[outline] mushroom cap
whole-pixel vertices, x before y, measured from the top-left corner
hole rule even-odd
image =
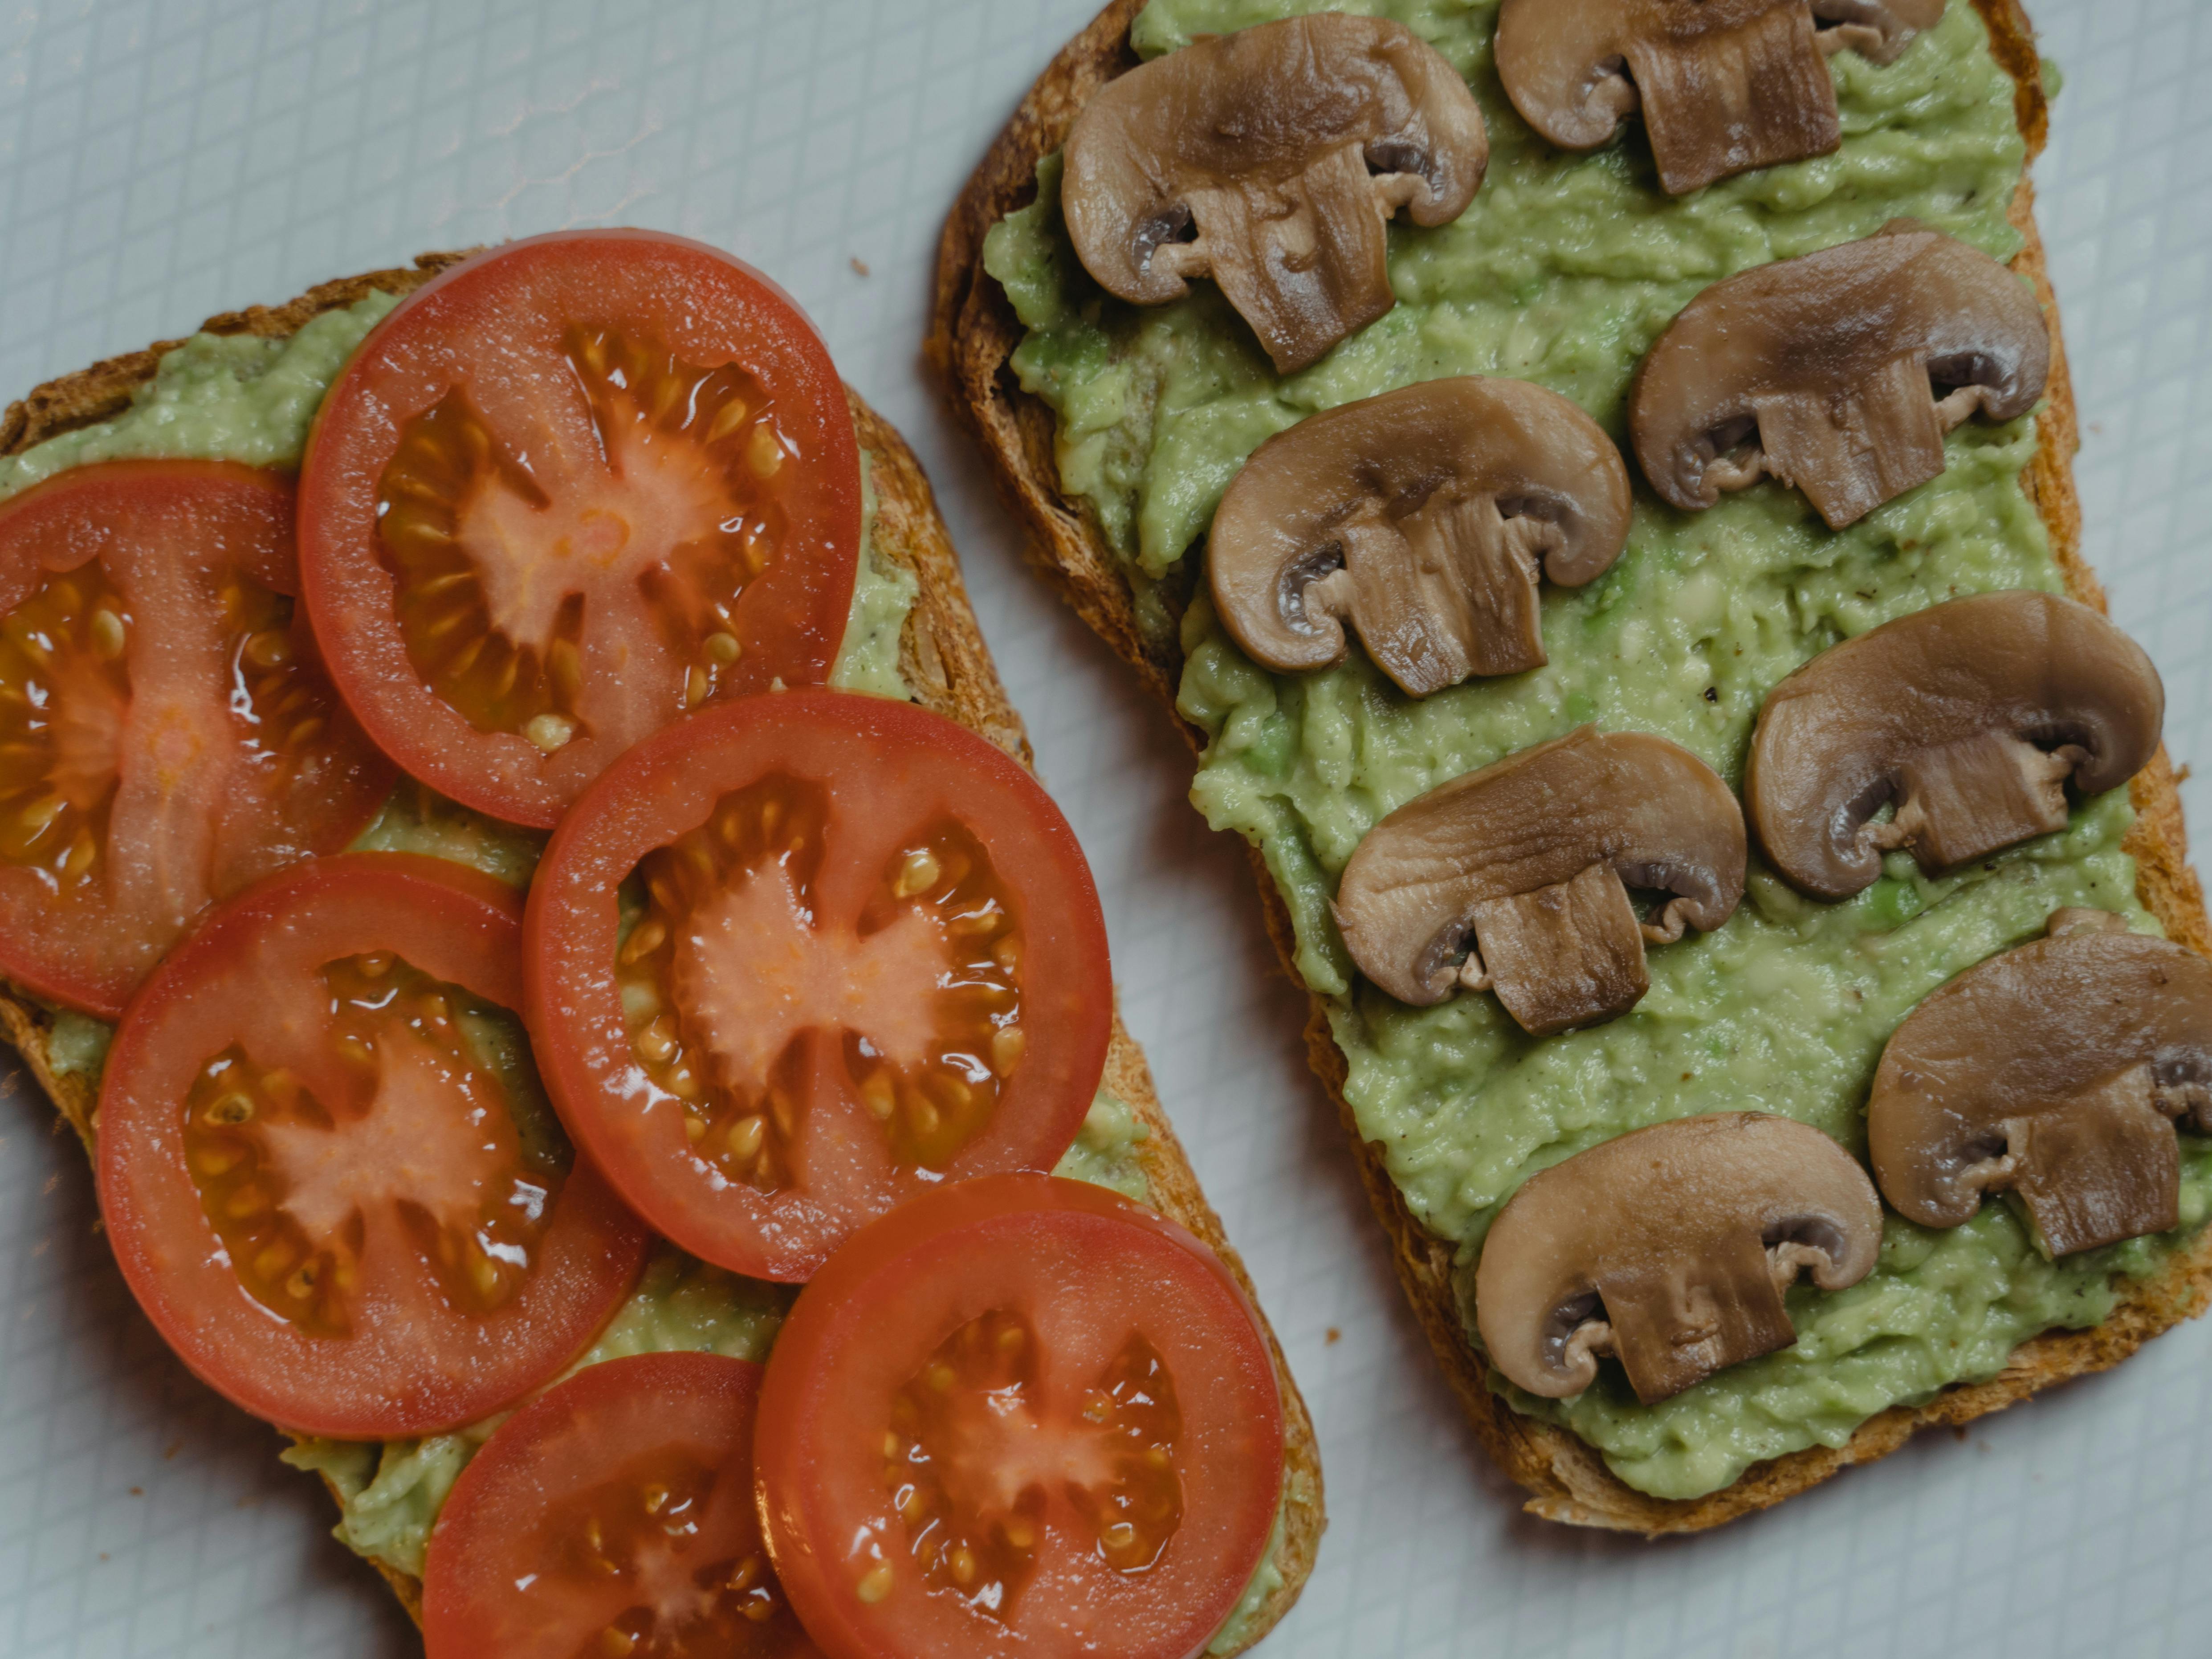
[[[1713,506],[1722,488],[1741,488],[1763,469],[1803,489],[1835,529],[1942,471],[1943,422],[1964,418],[1969,404],[2000,422],[2027,413],[2042,394],[2050,367],[2049,332],[2033,289],[2001,264],[1957,240],[1902,219],[1863,240],[1757,267],[1708,287],[1680,313],[1644,357],[1631,394],[1630,426],[1638,458],[1657,493],[1684,512]],[[1757,447],[1751,464],[1729,459],[1729,452],[1747,434]],[[1954,389],[1939,410],[1934,386]]]
[[[1848,48],[1883,64],[1895,60],[1916,33],[1941,21],[1942,0],[1503,0],[1495,40],[1495,60],[1503,85],[1519,114],[1547,140],[1568,149],[1589,149],[1608,143],[1624,119],[1641,108],[1663,189],[1677,196],[1736,173],[1833,151],[1841,139],[1838,106],[1826,53]],[[1839,26],[1816,33],[1815,16]]]
[[[1565,397],[1528,381],[1468,376],[1425,381],[1318,413],[1262,443],[1229,487],[1213,519],[1206,559],[1216,611],[1244,653],[1277,673],[1327,667],[1346,656],[1347,619],[1375,660],[1409,694],[1424,695],[1478,672],[1515,672],[1545,661],[1538,633],[1532,660],[1502,651],[1515,622],[1534,624],[1535,565],[1560,586],[1583,586],[1617,559],[1629,526],[1632,488],[1619,451],[1594,421]],[[1345,574],[1316,594],[1315,585],[1338,569]],[[1483,666],[1502,654],[1509,666]]]
[[[2157,750],[2164,709],[2163,685],[2145,653],[2098,612],[2072,599],[2024,589],[1957,599],[1898,618],[1817,655],[1768,694],[1753,737],[1743,795],[1765,855],[1795,886],[1825,899],[1848,898],[1879,878],[1885,848],[1904,843],[1930,869],[1943,870],[2065,823],[2064,776],[2087,795],[2113,788],[2130,779]],[[1893,824],[1873,824],[1872,815],[1893,798],[1900,803]]]
[[[1158,304],[1182,295],[1188,275],[1212,275],[1283,371],[1302,367],[1391,307],[1382,222],[1401,204],[1424,226],[1455,219],[1470,203],[1488,164],[1487,131],[1470,90],[1446,59],[1401,23],[1322,12],[1206,38],[1118,76],[1089,99],[1067,134],[1062,211],[1079,259],[1105,289],[1133,304]]]
[[[1724,782],[1694,755],[1662,738],[1644,733],[1604,733],[1587,726],[1441,785],[1392,811],[1367,833],[1343,871],[1334,906],[1346,944],[1359,969],[1385,993],[1417,1006],[1442,1001],[1456,988],[1455,959],[1466,949],[1478,906],[1571,883],[1593,866],[1605,866],[1626,886],[1676,894],[1667,908],[1669,922],[1711,931],[1724,923],[1741,899],[1745,878],[1746,833],[1741,810]]]
[[[1883,1194],[1906,1218],[1929,1227],[1958,1226],[1973,1217],[1989,1190],[2018,1188],[2053,1255],[2178,1224],[2178,1148],[2168,1121],[2187,1116],[2212,1129],[2212,963],[2175,943],[2123,931],[2057,930],[2051,935],[1984,961],[1953,979],[1923,1000],[1892,1036],[1878,1067],[1867,1112],[1870,1159]]]
[[[1755,1113],[1716,1113],[1666,1121],[1600,1143],[1529,1177],[1507,1203],[1486,1236],[1476,1272],[1476,1326],[1492,1364],[1517,1387],[1547,1398],[1578,1395],[1595,1380],[1599,1352],[1615,1352],[1645,1404],[1666,1398],[1729,1365],[1795,1342],[1781,1292],[1804,1266],[1821,1289],[1838,1290],[1861,1280],[1875,1265],[1881,1237],[1881,1209],[1872,1182],[1857,1162],[1821,1131],[1786,1118]]]

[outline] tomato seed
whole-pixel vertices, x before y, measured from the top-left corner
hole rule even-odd
[[[282,630],[270,629],[252,635],[246,642],[244,653],[249,662],[263,669],[272,669],[282,666],[290,659],[292,653],[289,641]]]
[[[896,1109],[896,1098],[893,1082],[887,1069],[878,1069],[860,1085],[860,1094],[864,1105],[878,1121],[888,1121]]]
[[[865,1604],[872,1606],[881,1602],[889,1594],[893,1585],[893,1571],[890,1563],[883,1561],[860,1578],[856,1586],[856,1595]]]
[[[755,1115],[739,1118],[728,1133],[728,1145],[732,1154],[740,1160],[749,1160],[757,1154],[765,1140],[767,1124],[761,1116]]]
[[[632,933],[619,953],[618,960],[625,966],[657,950],[666,938],[666,927],[661,920],[653,917],[641,923]]]
[[[719,665],[726,666],[737,661],[741,653],[740,643],[733,635],[727,632],[717,632],[708,636],[704,642],[705,652],[709,660]]]
[[[525,727],[525,734],[530,742],[549,754],[557,751],[572,739],[577,728],[574,720],[557,713],[547,712],[533,717]],[[511,687],[514,666],[510,664],[507,684]]]
[[[704,441],[710,445],[731,435],[744,421],[751,411],[744,399],[732,397],[722,408],[707,430]]]
[[[909,853],[902,864],[894,884],[894,893],[896,897],[905,898],[924,891],[936,884],[941,874],[941,868],[937,860],[930,851],[924,849]]]
[[[766,480],[775,477],[782,467],[785,459],[785,450],[770,424],[764,422],[755,428],[746,445],[744,457],[746,466],[758,477]]]
[[[94,651],[103,661],[114,661],[123,654],[126,641],[125,626],[120,617],[113,611],[104,607],[94,611],[90,619],[89,631]]]
[[[234,1126],[245,1123],[253,1118],[255,1109],[252,1101],[246,1096],[234,1093],[222,1097],[210,1106],[204,1115],[208,1123],[222,1126]]]
[[[1018,1025],[1011,1025],[996,1030],[990,1039],[991,1065],[994,1074],[1002,1078],[1011,1075],[1025,1051],[1027,1039],[1025,1031]]]
[[[635,1045],[640,1054],[650,1063],[659,1064],[666,1062],[677,1053],[678,1046],[672,1022],[664,1016],[638,1032],[634,1039]]]

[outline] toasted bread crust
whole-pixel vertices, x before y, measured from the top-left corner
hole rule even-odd
[[[979,732],[1028,765],[1034,762],[1024,725],[1005,694],[969,601],[957,556],[921,465],[899,434],[848,387],[848,397],[876,495],[872,547],[915,578],[918,594],[900,638],[900,668],[922,704]],[[1137,1153],[1157,1208],[1197,1235],[1222,1259],[1258,1309],[1249,1276],[1206,1198],[1158,1099],[1146,1060],[1115,1015],[1103,1088],[1129,1106],[1148,1132]],[[1265,1313],[1260,1318],[1273,1355],[1285,1413],[1287,1480],[1283,1543],[1275,1558],[1283,1580],[1251,1622],[1243,1651],[1284,1617],[1310,1576],[1325,1524],[1320,1458],[1310,1415]],[[46,438],[120,414],[137,386],[151,378],[172,341],[104,362],[42,386],[0,415],[0,454],[14,454]],[[284,337],[325,311],[351,305],[374,290],[404,295],[468,254],[426,252],[410,268],[378,271],[321,284],[279,307],[254,307],[209,319],[206,331]],[[50,1045],[52,1016],[13,985],[0,978],[0,1029],[91,1153],[97,1102],[82,1078],[53,1070]],[[372,1560],[418,1626],[422,1613],[420,1579]]]
[[[1452,1249],[1415,1218],[1389,1174],[1378,1146],[1363,1142],[1344,1092],[1346,1068],[1316,996],[1306,1030],[1310,1058],[1357,1150],[1358,1169],[1409,1301],[1486,1450],[1529,1495],[1527,1510],[1556,1522],[1656,1535],[1705,1529],[1788,1498],[1849,1466],[1887,1455],[1923,1426],[1963,1424],[2075,1376],[2108,1368],[2212,1300],[2212,1229],[2149,1279],[2128,1284],[2112,1316],[2093,1330],[2048,1333],[2024,1343],[1995,1378],[1948,1388],[1921,1407],[1890,1408],[1865,1422],[1842,1449],[1813,1448],[1753,1466],[1729,1487],[1696,1500],[1662,1500],[1637,1492],[1612,1474],[1595,1449],[1565,1430],[1517,1413],[1488,1387],[1486,1367],[1464,1335],[1449,1281]],[[1004,497],[1028,531],[1028,556],[1085,621],[1131,664],[1197,751],[1205,735],[1173,712],[1180,663],[1171,641],[1146,641],[1139,629],[1130,586],[1085,508],[1059,492],[1053,410],[1022,390],[1007,362],[1024,332],[1001,290],[981,270],[982,238],[1000,218],[1034,199],[1036,164],[1059,144],[1092,90],[1135,62],[1127,33],[1144,0],[1114,0],[1050,64],[976,169],[945,226],[937,273],[935,315],[926,353],[956,414],[981,439]],[[2082,556],[2071,458],[2078,445],[2075,405],[2028,185],[2024,177],[2012,213],[2027,243],[2014,266],[2033,281],[2052,323],[2054,361],[2037,452],[2026,479],[2072,594],[2102,609],[2105,596]],[[2162,750],[2130,787],[2138,817],[2124,845],[2137,861],[2139,896],[2174,939],[2212,955],[2201,886],[2190,868],[2171,762]],[[1990,30],[1994,56],[2015,80],[2015,117],[2033,158],[2047,136],[2048,112],[2032,28],[2016,0],[1973,0]],[[1271,936],[1294,981],[1294,938],[1290,918],[1255,848],[1250,854]]]

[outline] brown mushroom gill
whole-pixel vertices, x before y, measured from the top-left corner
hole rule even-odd
[[[1806,1268],[1822,1290],[1842,1290],[1864,1278],[1875,1264],[1881,1236],[1881,1207],[1872,1183],[1855,1159],[1820,1131],[1788,1119],[1754,1113],[1722,1113],[1674,1120],[1606,1140],[1530,1177],[1507,1203],[1485,1237],[1475,1277],[1476,1326],[1491,1361],[1516,1386],[1548,1399],[1577,1395],[1595,1381],[1600,1355],[1617,1356],[1640,1401],[1656,1404],[1729,1366],[1795,1344],[1783,1293]]]
[[[1623,120],[1640,109],[1663,190],[1678,196],[1747,170],[1831,153],[1841,143],[1839,111],[1826,55],[1848,49],[1881,64],[1895,61],[1916,33],[1940,21],[1943,0],[1504,0],[1496,35],[1495,58],[1501,81],[1517,112],[1547,140],[1563,148],[1584,151],[1609,143]]]
[[[1929,1227],[1954,1227],[1971,1219],[1990,1192],[2017,1192],[2045,1251],[2055,1257],[2173,1228],[2179,1221],[2178,1124],[2212,1131],[2212,963],[2175,943],[2130,933],[2109,913],[2060,910],[2047,937],[1979,963],[1929,995],[1891,1036],[1878,1069],[1867,1110],[1870,1157],[1883,1195],[1905,1217]]]
[[[1322,668],[1344,659],[1348,623],[1375,662],[1408,695],[1421,697],[1471,677],[1516,673],[1543,665],[1538,577],[1573,587],[1595,579],[1617,560],[1629,526],[1632,490],[1620,453],[1595,422],[1562,396],[1529,382],[1468,376],[1422,382],[1315,415],[1261,445],[1225,492],[1210,530],[1206,568],[1217,611],[1239,647],[1262,666],[1284,674]]]
[[[1279,372],[1292,373],[1392,308],[1384,225],[1401,207],[1422,226],[1448,222],[1468,207],[1488,165],[1487,132],[1472,94],[1447,61],[1401,23],[1324,12],[1204,39],[1113,79],[1086,103],[1067,135],[1061,200],[1077,256],[1101,286],[1132,304],[1159,304],[1182,296],[1191,276],[1210,276],[1252,328]]]
[[[1688,750],[1647,733],[1603,734],[1587,726],[1434,788],[1386,816],[1360,842],[1342,873],[1334,908],[1347,950],[1360,969],[1383,992],[1416,1006],[1439,1003],[1460,989],[1493,990],[1508,1013],[1530,1034],[1542,1035],[1609,1019],[1633,1006],[1649,987],[1644,944],[1678,940],[1687,926],[1711,932],[1726,921],[1741,898],[1747,841],[1740,807],[1723,781]],[[1669,894],[1652,921],[1638,921],[1628,889]]]
[[[1834,530],[1944,471],[1943,434],[1977,412],[1996,422],[2026,415],[2041,396],[2049,370],[2049,333],[2033,290],[2004,266],[1967,245],[1904,219],[1869,238],[1752,269],[1707,288],[1679,314],[1643,360],[1630,398],[1631,429],[1638,459],[1657,493],[1684,512],[1713,506],[1722,490],[1746,488],[1765,473],[1801,489]]]
[[[1803,891],[1832,901],[1858,893],[1880,876],[1883,853],[1901,847],[1937,874],[2068,823],[2067,781],[2087,796],[2122,785],[2151,758],[2159,743],[2165,701],[2157,672],[2140,647],[2087,605],[2040,592],[2016,591],[1962,598],[1905,616],[1823,652],[1770,692],[1753,733],[1745,781],[1745,806],[1767,858]],[[1897,809],[1887,823],[1875,815],[1889,802]]]

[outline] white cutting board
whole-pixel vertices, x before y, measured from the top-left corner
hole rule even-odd
[[[1317,1571],[1264,1655],[1681,1656],[2202,1655],[2212,1651],[2212,1583],[2201,1543],[2212,1469],[2212,1326],[2176,1331],[2114,1374],[1910,1449],[1716,1536],[1650,1547],[1528,1522],[1472,1440],[1399,1296],[1331,1110],[1303,1062],[1304,999],[1274,968],[1242,854],[1183,803],[1188,757],[1158,709],[1019,564],[1016,537],[917,364],[940,216],[1030,80],[1092,12],[1091,0],[666,0],[658,4],[9,0],[0,6],[0,398],[228,309],[436,249],[578,224],[663,226],[727,246],[775,274],[823,325],[846,376],[907,434],[936,480],[992,649],[1099,877],[1127,1016],[1212,1200],[1251,1267],[1320,1427],[1332,1519]],[[276,1464],[274,1436],[216,1401],[170,1358],[131,1304],[99,1236],[85,1162],[25,1079],[0,1077],[0,1657],[189,1655],[225,1659],[410,1655],[413,1633],[378,1581],[325,1534],[332,1516],[316,1484]],[[2212,766],[2212,6],[2201,0],[2028,0],[2069,79],[2036,182],[2085,425],[2081,479],[2090,556],[2168,684],[2170,746]],[[2185,790],[2197,824],[2212,823],[2211,770]]]

